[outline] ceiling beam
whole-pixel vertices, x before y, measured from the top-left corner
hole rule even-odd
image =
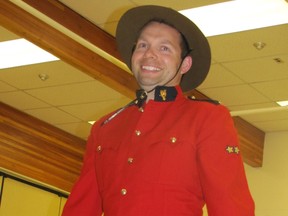
[[[124,95],[130,98],[134,98],[134,93],[137,87],[137,83],[131,74],[117,66],[91,50],[84,46],[50,25],[42,21],[9,1],[0,1],[0,24],[9,30],[30,41],[91,76],[108,86],[120,92]],[[108,34],[67,7],[56,0],[41,1],[37,0],[22,0],[26,3],[37,10],[82,38],[90,42],[115,58],[120,59],[116,49],[115,38]],[[241,130],[238,130],[240,144],[240,148],[245,149],[242,153],[245,162],[254,167],[261,167],[263,158],[263,150],[265,133],[245,121],[238,117],[234,119],[236,128],[241,125]],[[195,90],[188,93],[188,95],[195,95],[197,98],[206,97],[199,92]],[[248,133],[252,131],[258,133],[256,142]],[[241,119],[241,124],[236,123]]]
[[[70,64],[117,91],[130,98],[134,98],[136,89],[138,85],[132,75],[98,54],[94,52],[60,31],[52,27],[9,1],[0,1],[0,25],[20,36],[28,40],[64,61]],[[98,41],[100,45],[104,43],[108,44],[115,42],[106,34],[106,40]],[[88,33],[98,37],[99,31],[88,31]],[[36,1],[43,3],[51,1]],[[81,20],[80,27],[82,22],[86,23],[82,18]],[[86,29],[82,30],[83,33]]]

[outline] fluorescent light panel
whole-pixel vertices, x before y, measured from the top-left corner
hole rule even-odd
[[[13,40],[2,42],[0,42],[0,69],[9,68],[20,66],[33,64],[54,61],[59,60],[58,58],[49,53],[30,42],[24,39],[15,39],[17,40]]]
[[[288,101],[280,101],[276,102],[276,103],[282,107],[288,106]]]
[[[211,36],[224,34],[242,31],[260,28],[288,23],[288,3],[284,0],[235,0],[196,8],[179,11],[181,13],[186,16],[194,22],[203,32],[207,37]]]

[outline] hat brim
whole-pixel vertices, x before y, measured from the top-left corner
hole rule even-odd
[[[144,6],[136,7],[127,11],[121,18],[117,26],[116,35],[117,46],[121,56],[128,67],[131,69],[131,62],[132,50],[139,34],[139,32],[144,25],[151,20],[156,19],[161,19],[173,26],[180,32],[183,34],[187,41],[190,49],[192,49],[191,54],[193,63],[189,71],[185,73],[181,81],[180,85],[183,91],[186,92],[196,88],[205,80],[209,70],[211,62],[211,56],[210,47],[206,37],[194,23],[186,17],[178,12],[170,8],[152,5],[148,5]]]

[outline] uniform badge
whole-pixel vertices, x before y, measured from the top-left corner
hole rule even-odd
[[[163,101],[166,101],[167,95],[167,90],[166,89],[162,89],[161,91],[160,89],[160,95],[159,96],[161,97]]]
[[[226,152],[230,154],[239,154],[240,152],[240,151],[239,147],[235,146],[227,146],[226,148]]]

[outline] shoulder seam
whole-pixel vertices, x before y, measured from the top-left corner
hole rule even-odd
[[[216,105],[220,105],[220,102],[216,100],[208,99],[196,99],[196,98],[192,96],[188,96],[188,100],[189,99],[193,101],[206,102],[208,102]]]

